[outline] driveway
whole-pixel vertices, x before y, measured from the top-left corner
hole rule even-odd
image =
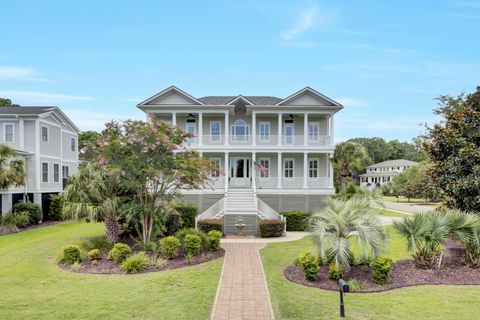
[[[409,203],[391,202],[385,201],[384,204],[387,209],[388,209],[413,213],[423,212],[423,213],[431,211],[435,209],[435,208],[427,206],[424,206],[413,203]]]

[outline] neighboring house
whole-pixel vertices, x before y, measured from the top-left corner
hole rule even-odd
[[[390,182],[393,178],[403,172],[410,167],[417,165],[418,163],[413,161],[402,159],[396,160],[390,160],[379,163],[366,167],[366,173],[360,175],[360,186],[370,186],[372,187],[381,186],[386,183]]]
[[[71,120],[57,107],[0,107],[0,143],[4,143],[17,151],[18,157],[24,159],[26,171],[26,186],[12,187],[6,190],[0,190],[1,198],[0,206],[2,215],[8,213],[14,204],[22,200],[29,200],[42,206],[44,217],[48,215],[50,203],[50,195],[62,192],[68,177],[78,170],[78,136],[79,130]]]
[[[308,87],[297,92],[286,98],[280,98],[269,96],[209,96],[196,98],[173,86],[166,89],[137,105],[142,110],[146,113],[148,121],[161,121],[172,124],[195,135],[188,143],[188,147],[197,150],[205,157],[215,162],[219,170],[214,173],[215,183],[213,187],[200,190],[190,190],[183,193],[185,200],[198,206],[200,214],[197,219],[220,218],[224,219],[225,233],[234,233],[236,221],[245,220],[247,232],[254,233],[258,232],[258,222],[262,219],[284,219],[277,213],[288,210],[313,210],[323,205],[326,196],[334,194],[333,179],[333,170],[330,160],[334,151],[334,114],[343,108],[340,104]]]

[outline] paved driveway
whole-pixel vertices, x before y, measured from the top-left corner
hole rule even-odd
[[[391,202],[385,201],[384,203],[386,208],[399,211],[403,211],[411,213],[424,212],[428,212],[434,210],[435,208],[427,206],[418,205],[413,203],[403,203]]]

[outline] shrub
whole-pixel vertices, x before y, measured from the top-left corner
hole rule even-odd
[[[181,218],[179,213],[178,212],[174,212],[167,215],[164,225],[165,231],[165,235],[167,236],[171,236],[175,234],[180,228],[180,222]]]
[[[376,283],[380,284],[384,284],[388,282],[389,278],[392,268],[393,260],[387,257],[379,257],[372,261],[370,265],[371,269],[371,274],[372,280]]]
[[[180,245],[180,241],[175,237],[173,236],[169,236],[164,238],[159,241],[160,246],[160,250],[163,256],[168,259],[171,259],[177,256],[177,249]]]
[[[113,247],[110,251],[109,251],[107,259],[112,260],[118,264],[124,262],[127,258],[129,256],[133,253],[132,252],[131,248],[126,244],[122,243],[116,243]]]
[[[220,242],[222,235],[222,234],[220,231],[216,230],[210,230],[207,235],[209,239],[210,246],[210,250],[215,251],[219,250],[220,246]]]
[[[285,225],[284,221],[276,220],[264,220],[259,223],[260,232],[260,236],[263,237],[280,237],[282,236],[284,231]]]
[[[30,218],[28,212],[18,212],[14,213],[10,213],[6,215],[3,219],[3,224],[9,226],[7,225],[11,225],[19,228],[23,228],[29,225],[30,223]]]
[[[41,221],[42,217],[42,210],[40,206],[34,203],[30,202],[29,201],[25,202],[22,201],[15,204],[12,209],[13,213],[26,212],[28,213],[30,224],[37,224]]]
[[[342,276],[345,270],[342,266],[338,265],[333,262],[331,264],[330,262],[328,269],[329,277],[331,280],[338,281]]]
[[[81,253],[80,249],[78,245],[67,245],[62,248],[63,254],[60,262],[68,265],[72,265],[75,263],[79,263],[81,260]]]
[[[176,211],[180,214],[181,220],[181,224],[180,224],[182,228],[194,228],[195,226],[195,218],[197,214],[197,207],[192,205],[179,205],[175,206]]]
[[[223,232],[223,220],[219,219],[208,219],[206,220],[202,220],[197,222],[197,225],[198,229],[206,233],[210,232],[212,230],[216,230],[222,232]]]
[[[88,251],[87,255],[89,260],[93,261],[94,260],[98,260],[100,257],[101,251],[98,249],[93,249],[89,251]]]
[[[196,235],[190,234],[189,234],[185,236],[184,248],[187,255],[191,255],[193,256],[198,254],[201,250],[202,246],[202,242],[200,237]]]
[[[185,256],[185,259],[187,263],[191,264],[193,261],[193,255],[191,253],[187,253]]]
[[[311,212],[307,212],[298,210],[294,210],[292,211],[288,211],[280,213],[286,218],[286,230],[289,231],[303,231],[307,230],[308,220],[312,214]]]
[[[145,269],[146,269],[149,264],[149,259],[145,252],[140,252],[137,254],[129,257],[125,259],[125,260],[121,265],[121,269],[127,273],[137,273]]]
[[[83,239],[79,244],[82,249],[88,252],[89,251],[93,249],[97,249],[103,252],[107,252],[111,250],[113,246],[109,241],[107,241],[105,236],[99,236],[87,239]]]
[[[295,262],[295,265],[299,266],[302,270],[304,273],[306,279],[312,281],[317,279],[317,275],[316,275],[319,269],[319,267],[317,259],[311,253],[307,252],[303,253],[301,253],[298,257]]]
[[[354,278],[351,279],[347,281],[347,282],[349,286],[350,291],[354,292],[355,291],[359,291],[363,289],[364,287],[364,283],[362,280]]]
[[[200,237],[202,245],[202,249],[204,250],[208,250],[209,248],[209,240],[207,235],[203,232],[202,231],[198,231],[192,228],[187,228],[189,229],[181,229],[181,230],[177,232],[175,236],[179,239],[182,247],[186,246],[185,245],[185,239],[186,235],[195,235]]]
[[[50,221],[51,220],[56,221],[60,221],[64,220],[63,210],[63,206],[64,200],[62,195],[59,195],[53,194],[50,196],[51,200],[49,214]]]

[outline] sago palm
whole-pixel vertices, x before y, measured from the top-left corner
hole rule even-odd
[[[335,262],[336,266],[341,266],[347,270],[349,269],[352,256],[349,238],[356,237],[359,249],[361,248],[363,258],[370,258],[373,253],[373,257],[378,257],[387,243],[387,234],[383,226],[379,217],[371,208],[369,200],[354,197],[349,200],[329,199],[325,208],[313,214],[310,220],[310,226],[314,240],[318,250],[319,255],[322,260]]]
[[[12,160],[16,154],[15,150],[4,144],[0,144],[0,189],[2,190],[7,189],[12,186],[20,186],[25,184],[26,177],[24,167],[24,161],[17,159]]]

